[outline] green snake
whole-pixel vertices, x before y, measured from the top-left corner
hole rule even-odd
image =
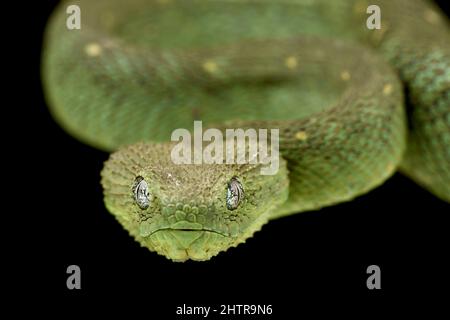
[[[143,246],[174,261],[208,260],[220,252],[244,242],[269,220],[350,200],[378,186],[398,170],[445,201],[450,201],[450,30],[448,20],[432,3],[419,0],[349,0],[341,1],[309,0],[126,0],[72,1],[58,5],[48,24],[43,51],[42,71],[45,92],[52,115],[73,136],[94,147],[113,152],[100,173],[106,207],[132,236]],[[279,171],[273,175],[261,175],[261,163],[227,164],[175,164],[170,156],[175,143],[170,141],[173,130],[180,128],[192,129],[194,120],[202,120],[204,126],[214,128],[279,129]],[[378,5],[381,13],[381,28],[368,29],[368,5]],[[68,29],[69,5],[79,5],[81,29]]]

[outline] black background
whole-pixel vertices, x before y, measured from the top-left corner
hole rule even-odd
[[[99,173],[108,154],[84,145],[65,133],[50,117],[41,91],[40,74],[40,56],[42,33],[47,19],[56,1],[38,1],[30,7],[18,9],[17,19],[24,14],[31,14],[22,34],[26,70],[19,75],[23,84],[31,85],[25,90],[19,90],[15,95],[15,109],[21,113],[21,128],[26,128],[26,153],[20,156],[23,176],[15,179],[27,181],[29,193],[20,188],[12,192],[25,192],[26,196],[20,198],[19,222],[12,228],[14,232],[21,231],[21,236],[12,238],[12,247],[18,246],[16,263],[25,269],[20,276],[28,285],[22,289],[25,293],[31,287],[39,290],[35,297],[45,298],[49,305],[65,302],[78,308],[88,302],[96,303],[103,297],[113,297],[122,302],[129,297],[136,302],[133,308],[145,310],[149,319],[159,312],[164,319],[175,316],[175,308],[183,303],[199,305],[242,304],[273,304],[274,315],[299,313],[313,301],[323,301],[324,297],[343,298],[352,307],[356,299],[365,299],[374,309],[387,297],[400,297],[407,293],[420,296],[445,287],[443,281],[448,277],[449,263],[444,261],[448,253],[448,225],[446,221],[450,207],[404,177],[398,174],[377,189],[353,201],[318,211],[299,214],[270,222],[244,244],[220,254],[208,262],[174,263],[138,245],[104,208]],[[80,265],[82,273],[82,290],[71,290],[66,289],[66,267],[72,264]],[[371,263],[381,267],[381,290],[367,290],[366,285],[366,269]],[[18,141],[23,141],[16,126],[13,134]],[[109,300],[111,309],[122,307]]]

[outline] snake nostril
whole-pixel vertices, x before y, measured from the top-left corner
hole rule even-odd
[[[195,215],[191,213],[192,214],[188,214],[187,216],[187,220],[190,222],[196,222],[197,218],[196,220],[196,215]]]

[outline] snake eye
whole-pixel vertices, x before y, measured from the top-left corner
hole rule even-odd
[[[135,181],[134,187],[133,188],[133,192],[135,201],[140,208],[144,210],[144,209],[148,208],[152,199],[152,197],[148,189],[148,185],[144,178],[140,176],[138,176]]]
[[[227,209],[230,210],[234,210],[237,208],[244,197],[244,191],[242,185],[236,177],[233,177],[228,183],[227,188],[226,201]]]

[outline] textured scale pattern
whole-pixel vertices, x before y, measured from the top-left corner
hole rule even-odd
[[[346,0],[339,1],[313,0],[216,0],[130,0],[125,3],[118,0],[89,1],[69,1],[80,6],[82,15],[82,30],[67,30],[66,25],[66,8],[69,2],[61,4],[50,19],[45,39],[42,68],[44,86],[50,109],[56,120],[71,134],[94,147],[114,151],[101,173],[106,207],[140,244],[175,261],[205,260],[244,241],[271,219],[350,200],[380,185],[398,169],[442,199],[450,202],[450,30],[448,20],[431,2],[420,0]],[[191,129],[194,120],[203,120],[203,127],[228,128],[280,129],[280,170],[273,176],[260,175],[261,165],[176,165],[169,159],[174,143],[168,142],[173,130],[179,128]],[[227,208],[227,187],[234,177],[242,183],[244,197],[235,210]],[[379,4],[382,15],[382,27],[379,31],[366,29],[368,4]],[[144,193],[140,207],[134,194],[137,179],[144,179],[149,199],[148,207]]]

